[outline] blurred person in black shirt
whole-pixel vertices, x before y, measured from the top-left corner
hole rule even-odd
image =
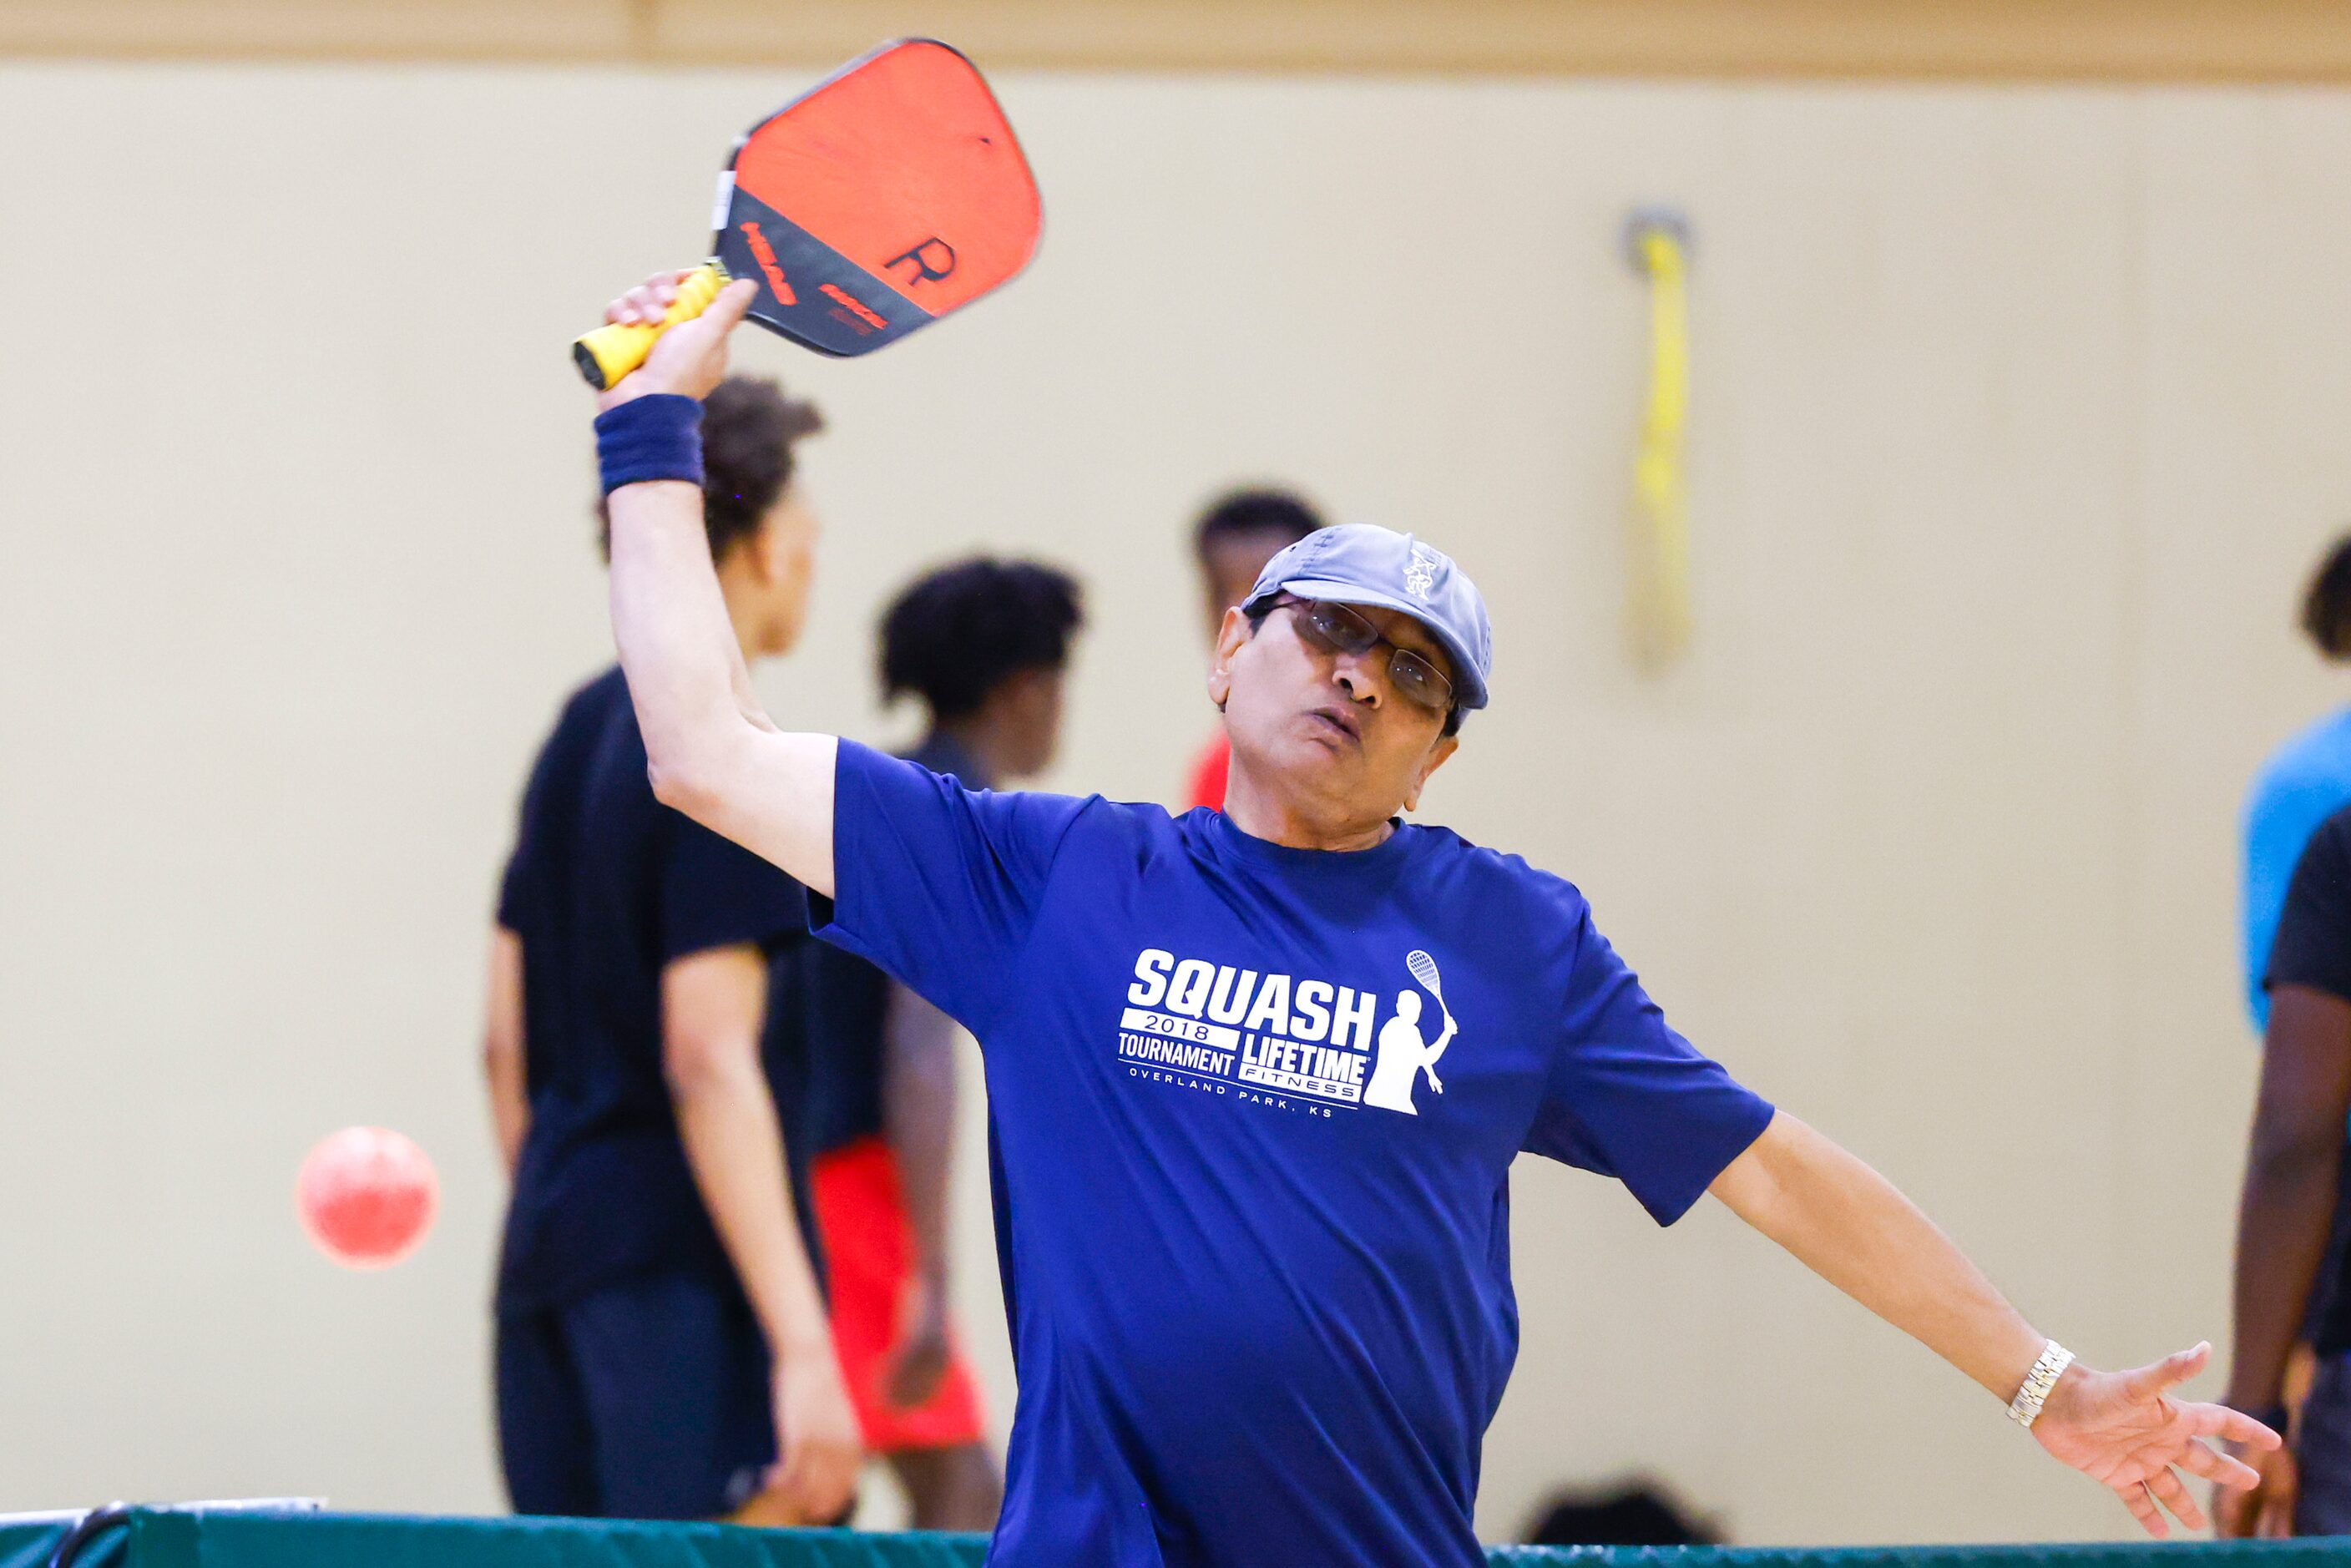
[[[789,967],[807,937],[805,890],[775,866],[656,801],[623,674],[614,666],[573,694],[533,767],[498,900],[485,1051],[494,1118],[513,1185],[496,1286],[496,1383],[502,1460],[512,1504],[520,1512],[684,1520],[756,1506],[762,1521],[831,1521],[847,1509],[861,1457],[808,1242],[804,1131],[786,1134],[805,1103],[806,1048]],[[789,651],[803,625],[817,523],[793,483],[793,444],[820,426],[817,412],[766,382],[737,377],[716,387],[704,407],[704,517],[727,611],[747,663]]]
[[[2220,1533],[2230,1536],[2351,1535],[2351,1291],[2346,1288],[2344,1248],[2329,1240],[2339,1229],[2347,1116],[2351,1118],[2351,807],[2326,819],[2311,837],[2294,867],[2264,974],[2269,1007],[2262,1067],[2238,1228],[2235,1285],[2235,1343],[2227,1403],[2283,1429],[2284,1373],[2297,1333],[2309,1322],[2318,1367],[2286,1448],[2239,1455],[2262,1476],[2258,1490],[2220,1495],[2217,1511]]]

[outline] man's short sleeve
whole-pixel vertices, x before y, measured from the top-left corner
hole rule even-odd
[[[807,900],[801,884],[768,861],[683,816],[674,812],[660,874],[660,957],[664,964],[701,952],[742,944],[768,949],[806,931]]]
[[[499,880],[494,924],[520,935],[542,911],[547,897],[538,868],[546,854],[543,826],[553,743],[552,738],[534,760],[516,816],[516,835]]]
[[[2351,807],[2329,817],[2312,836],[2295,865],[2268,958],[2265,986],[2299,985],[2351,1001]]]
[[[834,896],[810,895],[810,916],[817,936],[865,957],[976,1031],[993,1018],[1029,930],[1061,843],[1088,802],[1043,793],[973,791],[920,767],[843,740],[839,746],[834,810]]]
[[[1622,1181],[1661,1225],[1678,1219],[1721,1172],[1761,1134],[1774,1114],[1771,1107],[1675,1032],[1583,912],[1570,970],[1563,1029],[1543,1098],[1524,1148]]]
[[[523,855],[523,847],[518,843],[510,853],[501,874],[494,912],[494,921],[496,926],[519,934],[526,915],[528,867]]]

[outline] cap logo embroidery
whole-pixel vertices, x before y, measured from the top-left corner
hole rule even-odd
[[[1416,542],[1412,545],[1404,577],[1404,588],[1415,599],[1426,601],[1433,590],[1438,559],[1433,550]]]

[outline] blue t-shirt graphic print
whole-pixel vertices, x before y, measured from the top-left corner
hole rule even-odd
[[[1482,1563],[1471,1525],[1481,1440],[1515,1356],[1518,1326],[1508,1267],[1508,1167],[1523,1148],[1620,1178],[1661,1223],[1677,1218],[1763,1129],[1772,1111],[1667,1027],[1568,883],[1439,829],[1402,825],[1379,847],[1349,854],[1292,850],[1248,837],[1222,815],[1036,794],[980,792],[844,741],[837,768],[834,900],[810,899],[819,935],[869,957],[970,1028],[984,1046],[998,1231],[1019,1387],[993,1563],[1202,1565]]]

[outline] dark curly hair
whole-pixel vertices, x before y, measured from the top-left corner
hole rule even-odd
[[[2351,533],[2345,534],[2333,544],[2314,574],[2304,592],[2300,615],[2301,626],[2325,656],[2334,661],[2351,660]]]
[[[824,429],[822,416],[811,402],[789,397],[773,379],[737,375],[725,379],[705,398],[702,427],[705,525],[714,559],[723,559],[730,547],[753,533],[789,485],[795,467],[795,444]],[[609,509],[599,501],[599,548],[610,559]]]
[[[1195,554],[1205,561],[1211,547],[1224,538],[1252,535],[1272,535],[1290,544],[1327,525],[1313,507],[1293,492],[1269,486],[1236,489],[1216,499],[1203,513],[1195,527]]]
[[[1071,574],[1042,563],[977,557],[931,571],[907,586],[890,604],[880,623],[879,673],[885,702],[909,693],[921,696],[939,722],[969,716],[1006,679],[1034,669],[1061,669],[1067,662],[1071,642],[1083,623],[1081,589]]]

